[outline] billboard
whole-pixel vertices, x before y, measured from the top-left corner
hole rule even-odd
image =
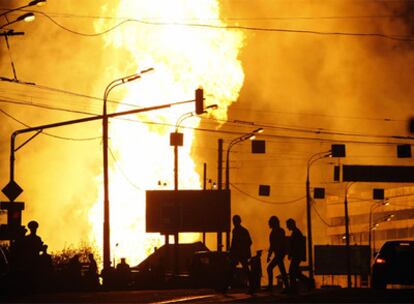
[[[343,181],[366,182],[385,182],[408,183],[414,183],[414,166],[391,166],[357,165],[343,165]]]
[[[146,192],[146,232],[155,232],[171,234],[177,232],[219,232],[230,231],[230,190],[150,190]]]
[[[344,245],[315,245],[315,274],[320,275],[347,275],[347,247]],[[353,245],[350,246],[351,258],[351,274],[365,275],[370,273],[370,251],[369,246]]]

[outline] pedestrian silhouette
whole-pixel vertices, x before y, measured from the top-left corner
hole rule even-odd
[[[280,220],[275,216],[271,216],[268,223],[271,230],[269,240],[270,245],[267,257],[267,262],[269,263],[267,267],[268,279],[268,286],[267,290],[272,290],[273,286],[273,269],[278,265],[282,280],[284,285],[285,291],[287,291],[289,286],[285,267],[284,262],[284,258],[287,252],[287,243],[286,239],[285,232],[280,226]]]
[[[39,285],[40,283],[38,279],[40,274],[39,268],[40,260],[40,253],[43,249],[43,242],[37,234],[37,230],[39,226],[38,221],[29,221],[28,226],[30,233],[24,237],[23,245],[24,255],[24,263],[23,270],[26,276],[27,280],[27,286],[30,291],[34,291],[40,287]]]
[[[91,289],[93,290],[97,288],[98,288],[99,284],[98,271],[97,264],[92,253],[88,253],[88,262],[87,266],[88,266],[87,270],[85,274],[85,281],[87,288],[87,289]]]
[[[37,234],[37,230],[39,226],[38,222],[34,221],[30,221],[28,224],[28,227],[30,231],[29,235],[25,236],[24,243],[24,249],[26,253],[26,261],[29,265],[29,263],[35,263],[35,265],[38,261],[39,255],[40,253],[43,249],[43,242],[39,236]]]
[[[306,284],[307,288],[311,290],[312,286],[310,279],[304,275],[302,273],[299,266],[301,262],[306,260],[306,248],[305,239],[301,231],[297,228],[295,220],[290,217],[286,222],[287,228],[291,231],[291,235],[289,239],[289,247],[288,257],[290,260],[289,271],[290,285],[293,292],[298,292],[298,280]]]
[[[252,282],[251,291],[254,292],[260,289],[261,285],[262,270],[261,261],[262,250],[258,250],[255,256],[253,256],[250,260],[250,266]]]
[[[242,266],[243,270],[249,282],[249,286],[251,289],[251,277],[248,262],[251,256],[251,249],[252,241],[249,233],[247,229],[241,225],[241,217],[238,215],[234,215],[232,219],[234,227],[232,231],[232,237],[230,249],[230,256],[232,272],[233,276],[239,262]]]
[[[82,285],[82,274],[81,276],[82,265],[79,259],[80,259],[80,255],[79,254],[75,254],[69,261],[67,267],[67,274],[68,284],[69,289],[74,290],[80,290],[80,289]]]
[[[116,267],[117,280],[119,284],[119,287],[124,288],[128,287],[130,282],[131,276],[131,272],[129,264],[126,263],[126,259],[125,258],[121,258],[120,264],[119,262]]]

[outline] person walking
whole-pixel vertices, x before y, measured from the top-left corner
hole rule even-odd
[[[232,237],[230,249],[230,257],[231,261],[232,275],[234,274],[236,267],[239,263],[241,264],[244,272],[249,282],[249,288],[252,289],[251,277],[249,267],[249,260],[251,256],[251,249],[252,241],[249,232],[246,228],[241,225],[241,217],[238,215],[234,215],[232,219],[234,227],[232,231]]]
[[[289,238],[289,248],[288,257],[290,261],[289,270],[290,285],[293,293],[298,293],[298,286],[297,284],[298,280],[306,284],[307,288],[311,290],[312,286],[309,278],[302,274],[299,266],[301,262],[306,260],[306,243],[305,238],[300,230],[297,228],[295,220],[290,217],[286,222],[287,228],[291,231],[291,235]]]
[[[267,268],[268,278],[268,285],[267,290],[271,291],[273,287],[273,270],[277,265],[280,271],[285,291],[288,291],[289,285],[287,275],[284,263],[284,258],[287,252],[287,244],[286,239],[285,232],[280,226],[280,222],[277,216],[271,216],[268,221],[269,227],[271,230],[269,238],[269,242],[270,244],[267,259],[268,264]]]

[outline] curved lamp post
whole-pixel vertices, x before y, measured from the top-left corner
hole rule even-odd
[[[313,260],[313,252],[312,248],[313,248],[312,236],[311,213],[311,200],[312,202],[310,191],[310,169],[312,165],[317,161],[324,158],[332,156],[332,151],[324,151],[326,152],[321,152],[313,154],[307,161],[306,182],[306,201],[307,223],[307,232],[308,236],[307,240],[309,261],[308,260],[309,274],[309,279],[314,287],[314,281]]]
[[[46,4],[46,0],[33,0],[26,5],[22,6],[12,9],[6,11],[0,14],[0,17],[5,16],[10,13],[19,10],[21,10],[28,7],[35,6],[44,6],[42,5]]]
[[[252,131],[253,132],[246,133],[232,140],[229,145],[226,152],[226,171],[225,169],[226,174],[225,189],[228,190],[230,189],[230,179],[229,160],[230,152],[231,148],[237,144],[247,140],[250,139],[254,139],[255,135],[263,132],[263,128],[259,128]]]
[[[373,233],[372,244],[373,244],[372,248],[373,250],[374,255],[375,253],[375,232],[377,228],[380,224],[380,223],[384,222],[388,222],[392,220],[392,218],[396,215],[392,214],[389,214],[389,215],[382,217],[370,226],[369,234],[370,233],[371,235],[371,231]]]
[[[35,15],[32,13],[25,13],[17,18],[13,21],[8,22],[5,24],[0,26],[0,29],[4,29],[3,28],[10,25],[21,21],[30,22],[35,20]]]
[[[102,127],[103,133],[102,132],[103,142],[103,162],[104,194],[104,212],[103,235],[103,263],[104,269],[108,269],[111,263],[110,258],[110,227],[109,204],[109,194],[108,159],[108,123],[107,104],[107,100],[108,96],[112,89],[116,87],[135,80],[140,78],[143,73],[149,72],[153,70],[153,67],[128,76],[116,79],[109,83],[105,89],[103,100],[103,116],[102,120],[103,128]]]
[[[208,106],[204,109],[202,113],[198,114],[194,112],[189,112],[184,114],[180,116],[176,122],[175,128],[175,132],[170,134],[170,145],[174,145],[174,190],[178,190],[178,146],[182,146],[183,144],[183,133],[178,132],[181,124],[185,119],[204,114],[208,113],[208,110],[213,110],[218,108],[218,104],[215,104]]]

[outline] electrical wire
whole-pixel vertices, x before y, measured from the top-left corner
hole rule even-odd
[[[236,124],[240,125],[242,124],[260,127],[268,129],[280,129],[286,131],[300,132],[313,134],[317,134],[345,136],[375,138],[399,139],[403,139],[414,140],[414,137],[410,136],[392,135],[381,135],[369,134],[353,133],[340,131],[328,130],[321,128],[307,128],[295,126],[285,126],[275,125],[263,123],[258,123],[245,121],[235,120],[228,120],[220,119],[212,117],[203,117],[203,119],[223,123]],[[74,96],[87,98],[102,101],[102,99],[100,98],[83,94],[60,89],[36,84],[32,83],[28,83],[16,81],[17,84],[34,86],[38,88],[70,95]],[[140,108],[135,105],[112,100],[110,102],[118,104],[122,104],[131,107],[136,108]],[[82,114],[87,114],[84,112],[78,112]]]
[[[101,136],[97,137],[81,138],[77,138],[61,136],[52,134],[47,132],[41,131],[41,134],[43,134],[47,136],[63,140],[78,141],[88,141],[100,139],[103,137]],[[31,128],[31,126],[19,120],[10,114],[5,111],[1,109],[0,108],[0,112],[4,114],[6,116],[24,126],[27,128]]]
[[[103,98],[101,98],[71,91],[52,87],[43,85],[41,85],[31,82],[25,82],[17,80],[9,79],[4,77],[0,77],[0,81],[5,82],[9,82],[25,86],[35,87],[41,89],[45,90],[64,94],[72,96],[80,97],[94,100],[99,101],[103,104]],[[127,103],[121,102],[117,100],[109,99],[107,99],[107,102],[116,104],[120,104],[131,107],[138,108],[136,105]]]
[[[118,159],[115,156],[111,147],[108,147],[109,150],[112,157],[115,162],[115,164],[119,170],[121,174],[128,183],[136,189],[142,191],[144,190],[141,188],[131,181],[131,180],[127,175],[119,163]]]
[[[315,204],[311,204],[312,207],[318,217],[322,222],[322,223],[328,227],[333,227],[334,225],[329,224],[320,214],[317,209],[314,205]]]
[[[295,203],[300,201],[304,199],[305,197],[305,196],[295,199],[287,201],[271,201],[263,200],[253,196],[237,187],[235,184],[231,183],[230,184],[231,186],[239,192],[244,195],[252,199],[253,199],[262,203],[274,205],[283,205]]]
[[[37,104],[32,102],[26,102],[11,100],[0,99],[0,103],[8,103],[42,108],[50,110],[54,110],[86,115],[98,115],[93,113],[62,108],[55,107],[41,104]],[[278,139],[295,140],[312,141],[316,141],[322,143],[336,143],[339,141],[338,139],[334,139],[315,137],[293,136],[292,135],[268,134],[264,135],[262,134],[263,137],[268,138]],[[238,136],[243,132],[237,131],[217,130],[216,128],[212,129],[199,127],[195,127],[181,126],[181,128],[191,129],[200,132],[206,132],[220,134],[225,135]],[[387,141],[383,142],[373,141],[351,140],[346,139],[340,141],[344,143],[362,144],[377,145],[397,145],[401,142],[395,142]],[[129,121],[143,124],[152,125],[159,125],[171,127],[175,126],[172,124],[158,122],[146,121],[133,120],[128,118],[123,118],[119,117],[115,119],[126,121]]]
[[[293,33],[317,35],[330,36],[346,36],[373,37],[406,42],[410,42],[414,41],[414,36],[394,35],[389,35],[381,33],[373,33],[365,32],[367,33],[348,32],[305,30],[277,28],[271,28],[257,27],[233,25],[219,25],[195,23],[158,22],[150,21],[146,21],[139,19],[128,18],[100,32],[94,33],[85,33],[73,30],[64,26],[55,20],[54,18],[43,12],[34,10],[26,10],[30,12],[39,14],[47,18],[54,24],[64,30],[77,35],[88,37],[94,37],[104,35],[127,23],[133,22],[146,25],[159,26],[169,26],[192,27],[227,30],[242,30],[260,32],[270,32]]]

